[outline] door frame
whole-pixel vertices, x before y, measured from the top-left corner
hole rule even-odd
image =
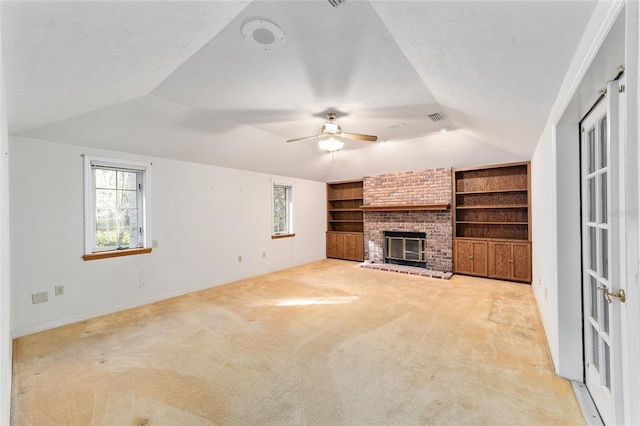
[[[626,304],[614,297],[608,304],[602,292],[591,293],[589,285],[592,275],[587,273],[587,260],[590,256],[589,247],[594,247],[598,252],[602,249],[600,226],[604,223],[607,234],[606,255],[602,253],[595,259],[598,265],[592,268],[599,272],[595,276],[599,290],[603,285],[610,293],[621,289],[626,291],[626,270],[625,265],[626,253],[624,220],[625,176],[624,150],[620,148],[626,144],[625,134],[620,130],[626,126],[626,118],[622,113],[625,99],[619,95],[619,88],[625,86],[621,71],[613,81],[608,82],[606,91],[586,114],[579,124],[581,134],[580,141],[580,173],[582,218],[581,222],[582,254],[581,281],[582,291],[583,347],[584,382],[603,420],[615,424],[623,423],[625,404],[624,386],[626,381],[623,375],[626,355],[622,343],[625,338],[622,334],[623,307]],[[603,321],[608,324],[607,338],[609,346],[610,369],[606,371],[601,351],[594,356],[601,364],[595,371],[589,368],[588,360],[592,358],[593,344],[593,336],[586,337],[592,331],[589,312],[595,304],[597,310],[596,319],[599,329]],[[599,124],[602,117],[606,117],[606,177],[605,204],[601,205],[600,155],[602,151],[599,130]],[[593,174],[594,216],[593,221],[596,225],[588,226],[585,214],[590,202],[584,176]],[[585,171],[589,153],[584,152],[590,128],[595,128],[594,150],[593,154],[594,172]],[[610,382],[609,390],[599,383],[603,374],[608,375]],[[595,230],[597,241],[594,246],[587,235],[587,229]],[[601,271],[606,267],[601,263],[606,258],[608,273],[600,284]],[[601,221],[601,214],[607,215],[607,220]],[[586,384],[589,378],[592,382],[591,388]],[[602,339],[598,330],[597,343]],[[598,351],[602,349],[598,343]],[[604,405],[598,406],[597,401]],[[603,315],[608,316],[605,321]]]

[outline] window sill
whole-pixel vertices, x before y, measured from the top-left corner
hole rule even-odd
[[[290,234],[284,234],[272,235],[271,239],[279,239],[286,238],[295,237],[296,234],[294,233]]]
[[[136,248],[132,249],[116,250],[86,254],[82,257],[85,261],[116,257],[144,254],[151,253],[153,249],[149,248]]]

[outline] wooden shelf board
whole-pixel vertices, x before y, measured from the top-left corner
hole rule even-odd
[[[327,182],[328,185],[331,186],[338,186],[346,184],[361,183],[363,183],[363,179],[353,179],[351,180],[347,180],[331,182]]]
[[[327,211],[332,212],[361,212],[362,210],[358,208],[354,209],[330,209]]]
[[[358,197],[354,198],[334,198],[328,199],[329,202],[336,201],[354,201],[358,200],[361,201],[364,199],[361,197]]]
[[[450,207],[450,203],[442,203],[438,204],[412,205],[375,205],[361,206],[360,209],[364,211],[433,211],[446,210]]]
[[[479,194],[503,193],[518,192],[528,192],[528,189],[524,188],[525,189],[506,189],[494,190],[476,191],[456,192],[455,195]]]
[[[456,206],[456,209],[509,209],[528,208],[528,205],[524,204],[512,204],[510,205],[488,205],[466,206]]]
[[[364,221],[362,220],[329,220],[330,223],[361,223]]]

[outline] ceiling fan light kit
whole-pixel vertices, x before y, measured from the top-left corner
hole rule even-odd
[[[330,136],[326,138],[319,141],[319,147],[323,150],[331,153],[340,150],[344,147],[344,142],[339,140],[334,136]]]
[[[332,153],[343,148],[345,143],[336,138],[338,137],[366,141],[375,142],[378,140],[377,136],[353,133],[344,133],[339,125],[333,121],[336,117],[336,113],[328,113],[326,116],[329,121],[324,123],[321,129],[321,134],[288,140],[286,142],[294,142],[307,139],[318,138],[324,138],[319,141],[320,148],[324,150]]]

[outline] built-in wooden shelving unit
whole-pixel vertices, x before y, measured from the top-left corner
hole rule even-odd
[[[364,230],[363,211],[360,207],[363,203],[363,180],[344,181],[327,183],[327,257],[360,261],[364,261]]]
[[[453,204],[454,272],[518,281],[531,282],[531,244],[530,163],[524,162],[453,170]]]

